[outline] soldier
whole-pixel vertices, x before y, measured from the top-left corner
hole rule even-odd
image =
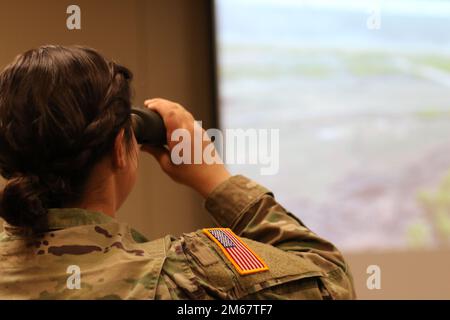
[[[44,46],[18,56],[0,75],[0,169],[7,182],[0,198],[0,213],[6,222],[0,238],[0,299],[349,299],[355,297],[349,268],[339,251],[329,242],[317,236],[277,202],[269,190],[241,175],[231,176],[222,164],[172,164],[169,154],[175,143],[170,141],[167,149],[142,145],[140,149],[153,155],[167,174],[176,181],[194,189],[205,197],[205,206],[219,226],[185,234],[180,237],[167,236],[150,241],[130,227],[113,218],[135,183],[139,148],[132,130],[130,114],[130,83],[132,76],[128,69],[106,59],[92,49],[80,47]],[[163,99],[152,99],[145,102],[146,106],[160,113],[166,125],[168,138],[177,127],[194,131],[194,117],[180,105]]]

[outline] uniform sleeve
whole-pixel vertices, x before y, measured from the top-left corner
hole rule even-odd
[[[271,245],[285,251],[302,257],[309,260],[322,269],[328,276],[325,284],[332,297],[343,298],[355,298],[352,278],[349,268],[342,255],[332,243],[320,237],[310,230],[296,217],[280,205],[269,190],[244,176],[238,175],[230,178],[217,187],[206,200],[205,206],[220,226],[231,228],[237,235]]]

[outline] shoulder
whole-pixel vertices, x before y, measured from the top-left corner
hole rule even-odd
[[[267,244],[236,236],[230,229],[212,228],[185,234],[179,238],[172,238],[160,276],[160,287],[157,291],[157,298],[168,299],[201,299],[205,298],[222,299],[238,299],[248,297],[255,294],[279,291],[277,295],[270,295],[265,297],[279,297],[288,298],[292,295],[296,298],[321,299],[324,295],[323,286],[334,283],[326,280],[329,276],[323,269],[303,257],[284,251]],[[287,288],[285,293],[281,288]],[[224,232],[212,232],[215,230]]]

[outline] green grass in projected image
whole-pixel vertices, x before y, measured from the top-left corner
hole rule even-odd
[[[280,128],[280,173],[274,176],[261,176],[257,167],[230,165],[232,172],[242,172],[270,187],[281,202],[315,231],[333,241],[344,250],[423,248],[450,247],[450,31],[450,1],[412,1],[402,0],[380,1],[381,30],[369,30],[366,25],[371,1],[328,1],[222,0],[217,3],[220,107],[221,127],[226,128]]]

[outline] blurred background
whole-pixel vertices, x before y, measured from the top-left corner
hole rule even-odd
[[[352,269],[359,299],[450,299],[450,1],[426,0],[310,0],[135,0],[125,1],[115,0],[75,1],[55,0],[31,1],[0,1],[0,65],[1,69],[22,51],[45,44],[82,44],[96,48],[110,58],[126,65],[134,72],[134,103],[142,104],[145,98],[162,97],[178,101],[192,111],[205,127],[234,128],[280,128],[280,171],[274,176],[261,176],[257,166],[230,165],[231,172],[245,174],[272,189],[278,200],[314,231],[335,243],[345,255]],[[149,155],[141,154],[137,186],[119,213],[119,219],[132,225],[152,239],[168,233],[176,235],[213,224],[203,208],[203,200],[194,192],[169,180]],[[81,30],[66,29],[67,7],[76,3],[81,9]],[[366,284],[370,264],[381,268],[381,290],[369,290]]]
[[[274,189],[280,200],[295,212],[301,213],[303,220],[320,233],[325,233],[343,248],[354,251],[415,248],[448,248],[450,244],[450,202],[445,200],[450,183],[450,151],[450,106],[450,2],[393,0],[385,1],[333,1],[219,0],[217,5],[220,72],[220,99],[219,109],[222,127],[281,127],[280,174],[259,179]],[[366,22],[371,15],[376,19],[378,9],[379,29],[368,29]],[[256,178],[257,170],[237,167],[236,171],[246,170]]]

